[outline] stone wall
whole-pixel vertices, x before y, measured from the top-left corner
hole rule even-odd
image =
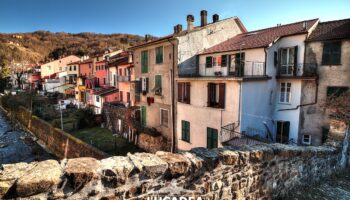
[[[245,146],[239,149],[222,148],[211,150],[200,148],[193,149],[189,152],[174,154],[166,152],[129,154],[124,157],[117,156],[99,160],[92,158],[77,158],[59,161],[49,160],[30,164],[22,163],[4,165],[0,173],[0,198],[11,198],[32,196],[33,198],[52,199],[68,198],[73,199],[133,199],[138,198],[145,199],[149,196],[155,196],[159,195],[172,197],[176,196],[199,197],[203,199],[271,199],[283,197],[297,187],[310,184],[339,171],[339,158],[342,144],[334,142],[317,147],[300,147],[277,144],[267,144],[250,147]]]
[[[166,151],[170,151],[170,145],[167,139],[162,136],[152,136],[148,134],[142,133],[141,132],[138,136],[137,145],[139,147],[147,152],[154,153],[161,150]]]
[[[41,141],[44,143],[47,149],[61,159],[66,158],[89,157],[93,157],[99,159],[105,158],[109,155],[84,142],[61,130],[53,127],[48,123],[35,116],[32,116],[29,110],[23,107],[19,107],[16,111],[10,113],[12,114],[20,123]]]

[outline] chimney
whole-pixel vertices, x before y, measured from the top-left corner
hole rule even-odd
[[[304,21],[303,24],[303,30],[306,30],[307,28],[307,21]]]
[[[187,15],[187,30],[189,31],[193,29],[194,16],[192,15]]]
[[[128,63],[132,63],[133,61],[133,56],[132,52],[128,52]]]
[[[174,26],[174,34],[179,34],[182,30],[182,25],[180,24],[176,24],[178,25]]]
[[[145,36],[145,40],[147,43],[150,39],[150,36],[151,35],[147,34]]]
[[[200,13],[201,17],[201,27],[202,27],[207,25],[207,11],[206,10],[202,10]]]
[[[219,21],[219,15],[218,14],[214,14],[212,17],[213,19],[213,23],[215,23]]]

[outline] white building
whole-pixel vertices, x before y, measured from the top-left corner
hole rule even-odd
[[[231,38],[200,53],[197,58],[198,64],[191,73],[179,73],[178,83],[177,124],[177,145],[179,150],[186,150],[196,147],[216,148],[226,144],[243,134],[258,136],[262,139],[284,143],[296,143],[298,139],[300,110],[299,106],[301,102],[301,92],[304,81],[316,81],[315,66],[304,64],[304,42],[307,37],[317,25],[319,20],[315,19],[249,32],[243,33]],[[183,65],[182,72],[186,72],[187,65]]]

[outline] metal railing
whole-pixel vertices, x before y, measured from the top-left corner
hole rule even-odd
[[[118,76],[117,78],[118,82],[126,82],[130,81],[130,75],[126,76]]]
[[[211,77],[215,76],[220,77],[230,76],[237,77],[259,77],[266,76],[266,67],[265,62],[245,61],[244,62],[227,64],[226,66],[217,65],[209,67],[205,64],[200,64],[199,63],[198,68],[194,69],[194,67],[188,68],[188,70],[187,71],[185,66],[183,70],[182,68],[179,73],[179,77]],[[188,73],[186,72],[189,71]]]
[[[227,142],[235,138],[240,138],[241,136],[241,134],[240,133],[235,131],[236,127],[237,128],[235,123],[231,123],[222,127],[221,128],[220,136],[220,140],[222,143]]]
[[[290,76],[291,77],[310,77],[317,76],[317,64],[315,63],[299,63],[296,65],[292,64],[286,65],[280,65],[278,68],[277,72],[277,76],[281,76],[286,77]]]

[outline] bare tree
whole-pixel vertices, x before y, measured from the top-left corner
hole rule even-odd
[[[16,62],[13,60],[11,62],[11,73],[17,83],[18,88],[22,88],[22,78],[27,69],[28,61],[24,61]]]

